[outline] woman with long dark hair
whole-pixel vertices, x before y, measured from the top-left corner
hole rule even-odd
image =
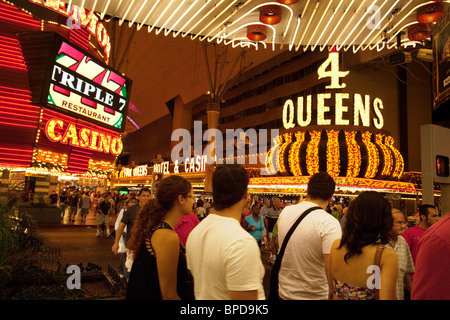
[[[194,202],[191,184],[185,179],[178,176],[172,175],[165,178],[159,183],[155,198],[148,201],[138,214],[131,231],[131,237],[126,246],[134,253],[134,260],[131,270],[127,291],[127,299],[175,300],[182,299],[193,299],[193,288],[188,285],[190,283],[184,250],[174,229],[181,217],[190,213]]]
[[[390,203],[379,193],[372,191],[367,191],[362,193],[350,203],[347,214],[347,220],[343,230],[342,238],[335,241],[330,252],[329,272],[330,298],[336,299],[353,300],[368,300],[373,299],[396,300],[396,285],[398,260],[397,255],[393,250],[383,247],[388,241],[393,222]]]

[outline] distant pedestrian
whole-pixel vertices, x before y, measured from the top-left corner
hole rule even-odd
[[[244,229],[248,231],[255,239],[258,243],[258,246],[261,247],[262,241],[263,236],[264,226],[263,220],[259,213],[260,213],[260,204],[258,203],[254,203],[251,207],[251,212],[252,214],[246,217],[243,223],[243,225]]]
[[[190,233],[200,222],[195,213],[192,212],[188,215],[186,215],[182,217],[175,227],[175,231],[178,235],[182,246],[185,247],[187,239]]]
[[[70,208],[69,221],[74,222],[75,222],[75,218],[77,214],[78,206],[80,198],[79,196],[79,192],[80,191],[76,190],[71,194],[70,198],[69,196]]]
[[[213,175],[213,202],[214,210],[196,226],[189,236],[186,244],[187,262],[194,278],[195,298],[199,300],[249,300],[265,299],[263,280],[265,270],[261,260],[261,253],[256,241],[252,236],[241,227],[240,222],[242,213],[247,203],[248,194],[247,189],[249,178],[245,169],[240,165],[218,165]]]
[[[131,233],[132,228],[139,211],[151,198],[151,193],[150,189],[146,188],[142,188],[138,194],[137,202],[130,206],[125,210],[117,228],[116,227],[115,241],[112,247],[112,251],[117,254],[119,247],[119,242],[123,234],[125,243],[126,244],[128,238]]]
[[[344,227],[342,238],[335,241],[330,252],[329,267],[330,294],[330,298],[338,300],[373,300],[377,299],[384,300],[396,300],[396,290],[398,267],[398,261],[397,254],[391,249],[383,247],[388,243],[393,225],[393,219],[391,211],[391,206],[387,199],[377,192],[367,191],[362,193],[350,203],[347,215],[347,221]],[[379,296],[377,293],[379,288]]]
[[[203,202],[202,200],[198,200],[197,203],[196,213],[198,218],[200,221],[204,219],[206,216],[206,210],[203,206]]]
[[[309,181],[305,200],[298,204],[289,206],[283,209],[278,220],[278,242],[281,247],[287,232],[302,213],[311,208],[317,208],[306,216],[294,231],[286,247],[279,271],[279,295],[281,299],[288,300],[328,300],[329,286],[327,279],[327,270],[329,255],[333,242],[341,237],[341,228],[338,220],[325,211],[332,199],[335,189],[335,183],[332,177],[325,172],[320,172],[312,176]]]
[[[61,210],[61,221],[63,221],[66,211],[68,203],[68,196],[66,191],[63,191],[60,196],[60,199],[59,206]]]
[[[81,201],[81,222],[84,223],[86,222],[86,218],[89,213],[89,212],[91,205],[91,199],[88,193],[89,192],[85,192],[82,197],[80,203]]]
[[[100,230],[102,230],[102,226],[106,226],[105,227],[107,233],[107,237],[109,237],[110,233],[110,222],[111,204],[109,200],[111,194],[107,193],[103,193],[103,198],[99,203],[98,211],[97,216],[97,231],[96,236],[99,237],[100,235]]]
[[[268,231],[268,226],[266,217],[269,210],[271,206],[270,200],[268,198],[264,198],[262,202],[262,205],[260,209],[260,215],[262,219],[264,224],[263,239],[264,246],[267,250],[269,247],[268,234],[267,229]]]
[[[272,207],[267,211],[266,217],[267,223],[266,222],[268,238],[271,254],[269,258],[269,262],[274,263],[276,258],[278,244],[277,241],[277,237],[273,237],[273,229],[276,223],[282,210],[281,205],[281,200],[277,197],[273,199]]]
[[[127,243],[127,247],[134,253],[134,259],[127,288],[126,298],[130,300],[142,299],[161,300],[193,299],[192,284],[186,265],[186,260],[184,252],[174,228],[182,217],[190,214],[194,202],[191,184],[185,179],[179,176],[172,175],[165,178],[159,183],[155,199],[150,199],[139,212],[131,231],[131,237]]]
[[[398,257],[398,267],[397,286],[396,290],[397,300],[405,300],[405,292],[407,293],[407,297],[410,297],[412,285],[412,275],[414,271],[414,265],[410,250],[406,240],[402,236],[404,233],[406,224],[407,224],[405,215],[398,209],[393,208],[392,211],[393,221],[393,225],[389,239],[389,242],[385,246],[395,251]]]
[[[419,222],[416,226],[408,228],[404,231],[403,236],[406,241],[407,242],[411,252],[414,264],[416,261],[417,253],[419,242],[425,231],[429,228],[440,219],[439,213],[437,209],[433,206],[428,204],[424,204],[419,207]]]
[[[55,190],[52,190],[51,194],[49,196],[50,200],[50,204],[53,206],[57,206],[58,199],[58,195]]]
[[[125,265],[127,257],[126,248],[126,242],[128,234],[127,231],[127,227],[125,224],[122,235],[119,239],[118,245],[117,254],[121,254],[121,259],[119,265],[118,272],[120,276],[124,276],[128,281],[129,277],[129,273]],[[115,224],[115,230],[117,231],[124,213],[128,208],[138,204],[138,200],[134,197],[130,197],[126,202],[125,207],[120,211]]]

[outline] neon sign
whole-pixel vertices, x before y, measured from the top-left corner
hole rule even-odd
[[[113,137],[105,133],[93,130],[89,128],[79,128],[73,123],[65,124],[63,120],[57,119],[52,119],[47,122],[45,129],[45,133],[48,139],[53,142],[59,142],[63,144],[67,144],[71,146],[85,148],[93,151],[106,153],[107,154],[112,154],[116,156],[120,155],[123,149],[123,143],[119,137]]]
[[[314,100],[317,106],[316,119],[313,119],[312,104],[313,106],[313,96],[309,95],[305,97],[297,97],[296,114],[294,100],[288,99],[285,103],[283,109],[283,124],[285,129],[289,129],[293,128],[297,125],[304,127],[310,125],[315,121],[317,125],[349,125],[369,127],[372,125],[378,129],[382,129],[384,125],[384,119],[381,111],[384,107],[381,98],[376,98],[372,101],[369,95],[354,94],[351,98],[350,93],[318,93]],[[318,69],[318,79],[331,78],[331,84],[325,87],[328,89],[341,89],[346,88],[346,83],[340,83],[340,79],[346,77],[350,71],[339,71],[339,52],[331,52],[328,58]],[[332,110],[331,105],[334,105],[334,116],[329,117],[328,115]],[[353,114],[350,114],[349,108],[349,104],[353,104]],[[328,66],[330,70],[327,71]]]
[[[63,41],[58,48],[57,55],[51,69],[49,89],[46,103],[55,108],[65,110],[98,122],[114,130],[123,130],[125,124],[124,117],[126,114],[129,101],[129,92],[131,85],[131,80],[128,79],[104,65],[97,62],[74,47]]]
[[[99,22],[99,18],[91,11],[73,5],[69,7],[67,3],[59,0],[30,0],[30,2],[40,5],[55,11],[62,15],[67,16],[69,21],[73,24],[71,27],[76,28],[80,27],[86,29],[92,36],[96,38],[99,45],[104,51],[105,59],[108,63],[111,50],[111,41],[106,29],[103,24],[104,23]]]

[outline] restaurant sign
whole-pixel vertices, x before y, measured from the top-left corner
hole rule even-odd
[[[45,97],[47,105],[59,111],[63,110],[69,113],[94,121],[107,128],[118,131],[123,131],[125,124],[125,119],[128,107],[131,81],[123,75],[84,53],[72,45],[62,41],[57,47],[56,58],[51,62],[50,69],[50,74],[48,77],[48,93]]]

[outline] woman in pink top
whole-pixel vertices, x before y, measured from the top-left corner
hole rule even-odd
[[[197,215],[191,212],[189,215],[183,216],[175,227],[175,232],[177,233],[180,240],[181,244],[185,247],[188,235],[192,230],[194,227],[198,225],[200,221],[197,217]]]

